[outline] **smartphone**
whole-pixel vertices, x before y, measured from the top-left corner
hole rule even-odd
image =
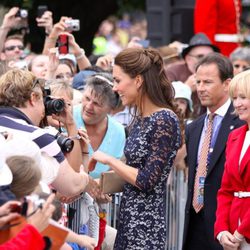
[[[42,16],[48,9],[47,5],[39,5],[37,9],[37,17],[39,18],[43,17]]]
[[[148,40],[140,40],[137,42],[143,46],[143,48],[148,48],[150,44],[150,41]]]
[[[59,35],[57,42],[57,45],[59,54],[68,54],[68,36],[66,34],[63,34]]]

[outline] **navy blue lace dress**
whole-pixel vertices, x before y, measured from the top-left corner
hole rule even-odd
[[[136,184],[140,189],[130,184],[125,185],[120,208],[119,222],[117,235],[114,249],[119,250],[164,250],[167,242],[166,221],[166,193],[167,179],[178,149],[181,143],[181,134],[177,116],[172,111],[166,110],[162,110],[144,118],[138,118],[131,129],[125,145],[125,154],[128,165],[136,168],[139,170]]]

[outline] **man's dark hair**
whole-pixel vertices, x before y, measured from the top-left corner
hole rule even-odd
[[[219,71],[219,75],[222,82],[229,78],[232,78],[233,76],[233,66],[230,60],[225,56],[219,53],[211,53],[201,59],[196,66],[195,71],[196,73],[198,69],[198,68],[203,65],[208,65],[213,64],[217,65],[217,67]]]

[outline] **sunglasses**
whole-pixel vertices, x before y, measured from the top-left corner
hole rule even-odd
[[[20,45],[15,45],[11,46],[5,47],[5,50],[10,51],[15,50],[13,49],[18,48],[20,50],[24,50],[24,46]]]
[[[46,96],[47,95],[47,91],[45,85],[46,87],[46,80],[41,78],[36,78],[33,82],[32,89],[33,89],[37,86],[39,86],[41,89],[43,93],[43,96]]]

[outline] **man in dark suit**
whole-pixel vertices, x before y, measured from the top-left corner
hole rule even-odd
[[[203,58],[198,64],[196,68],[196,83],[198,96],[202,105],[207,108],[207,113],[201,116],[190,124],[186,129],[187,164],[189,169],[188,182],[188,194],[185,213],[185,218],[183,244],[183,250],[221,250],[222,248],[218,242],[214,238],[214,226],[217,201],[216,196],[221,184],[221,180],[224,168],[225,156],[225,148],[228,136],[231,131],[244,124],[233,114],[233,107],[229,98],[228,89],[230,81],[233,76],[233,67],[230,61],[225,57],[217,53],[212,53]],[[204,141],[207,136],[206,131],[208,127],[208,114],[213,113],[212,134],[209,140],[209,146],[207,149],[205,164],[205,173],[202,178],[198,169],[198,163],[200,168],[200,157],[203,153]],[[197,202],[199,205],[199,209],[197,209]]]

